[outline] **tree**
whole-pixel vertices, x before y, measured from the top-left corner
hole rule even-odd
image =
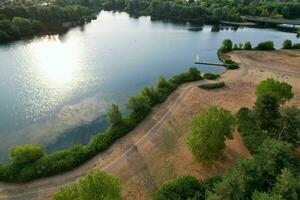
[[[285,40],[283,43],[283,49],[292,49],[292,41],[290,40]]]
[[[142,90],[141,94],[146,97],[148,97],[150,101],[150,105],[152,106],[158,103],[160,103],[164,100],[163,99],[159,92],[158,92],[152,87],[146,87]]]
[[[27,144],[23,145],[18,145],[10,148],[10,153],[11,159],[14,163],[19,164],[25,164],[36,161],[37,160],[44,156],[44,147],[41,145],[30,144]]]
[[[292,145],[286,142],[280,141],[274,139],[269,137],[269,138],[265,139],[261,146],[259,148],[258,153],[254,156],[257,161],[260,165],[260,167],[264,174],[264,178],[266,182],[275,181],[276,176],[280,173],[283,168],[285,168],[292,169],[296,167],[295,164],[295,160],[293,154],[293,149]]]
[[[272,50],[276,49],[274,48],[274,44],[273,41],[264,41],[266,42],[262,42],[258,44],[255,48],[257,50],[263,50],[265,51]]]
[[[232,139],[233,137],[231,128],[235,122],[234,118],[229,111],[222,108],[210,107],[207,112],[194,118],[192,125],[192,130],[188,137],[188,145],[194,156],[196,160],[207,163],[211,163],[214,159],[215,160],[219,159],[223,157],[223,151],[225,147],[225,138]]]
[[[121,200],[121,188],[118,179],[103,172],[97,171],[99,172],[95,171],[90,173],[86,176],[80,179],[79,184],[74,185],[64,188],[54,196],[54,200],[91,200]]]
[[[283,109],[281,113],[281,117],[280,121],[281,127],[278,137],[278,139],[280,139],[288,141],[294,144],[299,144],[300,142],[300,111],[297,107],[293,106],[284,108]]]
[[[250,42],[248,41],[247,43],[246,41],[243,47],[244,50],[252,50],[252,46]]]
[[[193,81],[197,80],[200,80],[202,78],[201,75],[200,71],[195,67],[190,67],[189,70],[189,72],[188,72],[191,78],[191,80],[195,80]]]
[[[168,95],[175,89],[175,86],[164,78],[164,77],[161,76],[157,82],[157,90],[166,97]]]
[[[273,78],[268,78],[260,83],[256,88],[256,95],[257,97],[262,95],[266,93],[271,93],[277,98],[279,103],[282,104],[291,99],[294,95],[292,90],[292,86],[285,82],[281,82],[277,80],[271,79]]]
[[[122,115],[119,109],[118,105],[114,104],[112,104],[110,109],[108,111],[108,115],[109,121],[112,126],[122,123]]]
[[[253,159],[246,159],[242,160],[239,160],[231,171],[223,177],[221,182],[217,183],[215,187],[215,193],[209,199],[216,199],[220,200],[227,199],[234,200],[247,199],[251,194],[254,190],[259,189],[261,185],[261,180],[263,179],[261,171],[259,166],[257,162]]]
[[[263,192],[259,192],[255,191],[252,196],[252,200],[285,200],[282,196],[278,195],[275,194],[275,195]]]
[[[225,39],[223,42],[223,44],[219,51],[222,53],[226,53],[231,51],[233,47],[233,44],[231,40],[229,39]]]
[[[298,200],[300,197],[300,186],[297,179],[288,169],[284,168],[281,172],[281,174],[277,176],[275,185],[274,186],[271,193],[276,194],[283,196],[286,200]]]
[[[279,106],[278,99],[271,93],[264,93],[266,94],[259,95],[255,103],[254,110],[254,114],[260,127],[264,130],[267,130],[271,132],[277,129],[278,128],[278,124],[280,117]]]
[[[139,121],[143,119],[151,110],[150,101],[148,97],[141,95],[137,96],[134,96],[130,98],[127,104],[127,108],[132,110],[133,112],[133,116],[135,120]]]
[[[189,176],[180,176],[182,177],[178,177],[173,180],[169,181],[164,184],[156,191],[154,196],[154,200],[175,200],[173,199],[182,200],[191,199],[204,200],[205,198],[205,190],[201,184],[199,180],[198,181],[195,177]]]

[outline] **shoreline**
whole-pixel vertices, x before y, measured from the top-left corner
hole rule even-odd
[[[289,69],[283,68],[282,72],[278,72],[276,68],[285,66],[284,61],[271,68],[265,65],[266,60],[261,64],[259,59],[267,59],[271,56],[284,56],[284,58],[299,59],[300,55],[300,51],[292,51],[280,50],[271,52],[253,51],[234,51],[229,53],[232,59],[241,64],[241,69],[225,72],[220,79],[228,84],[228,88],[211,91],[203,91],[198,88],[199,82],[186,83],[178,87],[168,98],[164,103],[157,105],[149,116],[133,130],[110,146],[107,150],[98,154],[90,160],[78,167],[66,172],[53,176],[43,178],[23,184],[6,183],[0,182],[0,194],[3,194],[0,199],[6,198],[4,193],[11,193],[13,197],[18,190],[20,199],[24,199],[22,195],[22,190],[27,192],[31,190],[28,196],[45,197],[49,197],[56,191],[53,187],[57,189],[62,186],[68,184],[90,170],[97,169],[106,169],[109,173],[118,174],[126,187],[133,188],[131,180],[132,173],[127,175],[131,178],[125,177],[127,170],[133,170],[131,164],[137,163],[129,160],[136,158],[135,153],[131,151],[133,144],[139,143],[138,148],[145,158],[147,163],[151,163],[151,167],[146,164],[153,171],[152,166],[157,170],[161,169],[160,155],[162,160],[167,159],[161,154],[153,154],[157,149],[156,142],[162,141],[156,138],[161,137],[166,134],[166,129],[170,126],[180,125],[181,121],[186,121],[187,117],[195,114],[204,109],[208,106],[207,102],[211,104],[223,105],[234,112],[241,106],[251,106],[254,100],[253,94],[256,83],[267,77],[275,77],[289,81],[296,89],[295,98],[291,103],[296,104],[300,103],[299,98],[300,88],[296,86],[298,80],[293,71],[297,66],[290,62]],[[201,178],[201,172],[199,175],[199,165],[191,163],[191,172]],[[152,156],[157,167],[153,166],[147,156]],[[172,106],[178,104],[176,113],[169,113],[168,110],[175,110]],[[143,139],[150,130],[149,139],[143,141]],[[256,58],[259,62],[251,61],[249,56]],[[178,156],[175,156],[175,162],[186,163],[178,160]],[[189,170],[189,167],[182,166],[182,169]],[[160,124],[160,119],[165,119],[164,123]],[[164,129],[155,128],[156,124]],[[131,165],[129,169],[122,165]],[[180,167],[179,163],[173,165]],[[130,194],[125,191],[125,196]],[[155,173],[158,179],[160,175]],[[298,56],[289,57],[293,54]],[[267,65],[273,66],[271,62]],[[34,198],[24,198],[26,199],[35,199]],[[182,159],[188,159],[183,156]],[[122,166],[126,168],[125,172]],[[281,57],[277,59],[283,60]],[[265,67],[261,68],[262,64]],[[202,83],[207,81],[201,81]]]

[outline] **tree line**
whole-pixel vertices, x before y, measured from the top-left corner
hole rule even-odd
[[[221,1],[217,0],[175,0],[169,0],[165,1],[161,0],[103,0],[103,8],[107,10],[125,11],[134,15],[150,15],[154,17],[163,18],[187,20],[202,22],[209,22],[214,23],[222,21],[220,20],[238,21],[242,21],[241,15],[259,16],[291,19],[300,17],[300,5],[292,0],[280,0],[275,2],[270,0],[258,0],[254,1],[242,0],[225,0]]]
[[[47,33],[63,31],[73,26],[83,24],[90,21],[91,19],[95,18],[98,9],[97,8],[96,4],[92,3],[89,4],[84,1],[74,1],[63,0],[57,1],[48,5],[32,5],[26,6],[22,4],[10,4],[1,8],[0,9],[0,43],[6,42],[26,37],[33,36],[43,33]]]

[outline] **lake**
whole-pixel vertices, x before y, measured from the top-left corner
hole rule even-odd
[[[286,39],[297,40],[295,34],[282,32],[273,29],[241,28],[236,30],[226,29],[215,32],[211,25],[198,26],[187,23],[176,23],[160,21],[153,21],[148,17],[132,18],[126,13],[102,12],[99,15],[97,19],[82,27],[73,28],[65,34],[37,37],[33,39],[14,42],[0,47],[0,162],[7,162],[8,148],[13,145],[27,143],[35,143],[44,144],[48,152],[50,152],[67,147],[73,144],[86,143],[94,135],[105,128],[107,124],[105,114],[108,106],[113,103],[117,103],[124,109],[124,105],[130,96],[135,95],[143,87],[154,84],[161,75],[167,77],[186,71],[194,62],[197,54],[205,61],[217,61],[216,52],[224,39],[229,38],[236,42],[251,41],[253,45],[266,40],[273,40],[277,48],[281,47],[282,42]],[[197,66],[203,72],[223,72],[223,67]]]

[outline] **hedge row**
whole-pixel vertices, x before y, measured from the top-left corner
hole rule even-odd
[[[215,83],[211,83],[200,85],[199,87],[203,89],[209,89],[207,90],[214,89],[225,87],[225,83],[223,82],[219,82]]]
[[[151,108],[157,104],[161,103],[181,84],[187,82],[197,81],[202,79],[200,72],[196,68],[192,67],[188,72],[173,76],[170,80],[160,77],[156,87],[145,87],[140,94],[130,99],[129,101],[139,103],[140,99],[147,100],[141,105],[139,105],[139,109],[133,109],[128,115],[121,117],[123,118],[122,122],[108,127],[104,133],[99,133],[86,145],[76,145],[66,149],[47,155],[43,155],[36,160],[24,163],[25,162],[17,162],[13,161],[8,164],[4,164],[0,165],[0,181],[13,182],[27,182],[38,178],[50,176],[56,174],[70,170],[82,164],[100,152],[105,150],[118,139],[125,135],[132,130],[151,112]]]

